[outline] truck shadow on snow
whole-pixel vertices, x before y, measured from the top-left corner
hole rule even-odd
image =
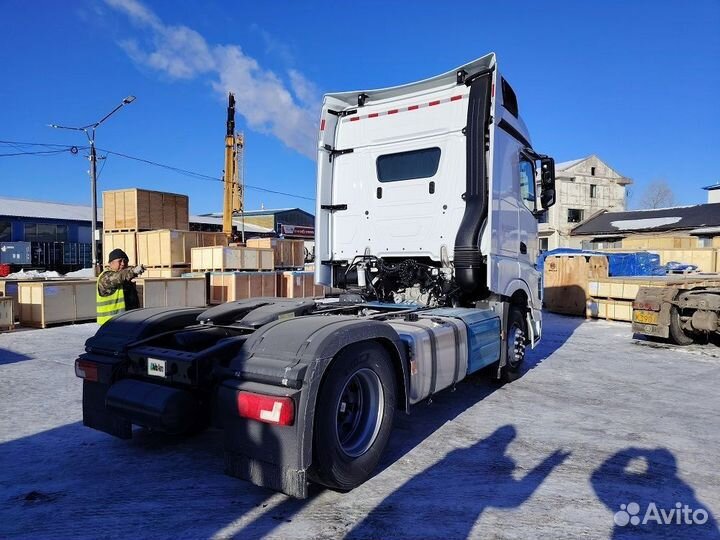
[[[257,529],[270,531],[284,520],[269,504],[272,498],[291,501],[300,509],[306,501],[298,501],[226,475],[223,470],[223,433],[213,429],[190,438],[172,437],[135,428],[132,441],[120,440],[83,426],[81,422],[76,422],[0,444],[0,462],[14,464],[0,471],[0,503],[4,508],[0,536],[84,538],[98,534],[107,538],[210,538],[226,523],[226,537],[243,528],[239,523],[253,520],[246,515],[253,512],[262,514]]]
[[[32,357],[22,354],[17,353],[9,350],[0,348],[0,365],[5,365],[19,362],[32,359]]]
[[[507,453],[508,447],[517,436],[516,428],[512,425],[506,425],[499,428],[486,438],[466,448],[458,448],[448,453],[446,457],[414,476],[387,497],[350,531],[346,538],[420,537],[425,538],[467,538],[484,510],[488,508],[517,508],[527,501],[553,470],[564,462],[569,453],[558,450],[548,456],[521,477],[516,479],[516,463]]]

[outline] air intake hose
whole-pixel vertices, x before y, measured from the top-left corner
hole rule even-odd
[[[455,241],[454,259],[455,277],[457,283],[466,294],[477,294],[486,291],[486,282],[487,270],[479,247],[481,231],[487,219],[488,205],[488,188],[485,153],[485,136],[489,114],[492,73],[488,72],[472,80],[470,91],[466,132],[466,191],[464,195],[466,207]]]

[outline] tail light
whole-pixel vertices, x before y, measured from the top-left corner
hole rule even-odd
[[[98,382],[98,370],[97,365],[91,362],[86,361],[77,359],[75,362],[75,372],[76,376],[85,380],[94,382]]]
[[[294,403],[291,397],[283,397],[263,395],[244,391],[240,391],[237,395],[237,403],[239,415],[242,417],[276,425],[288,426],[294,424]]]

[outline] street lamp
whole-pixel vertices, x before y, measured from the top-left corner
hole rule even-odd
[[[123,99],[120,104],[98,121],[84,126],[77,127],[65,126],[54,124],[48,126],[57,129],[64,129],[84,132],[87,137],[90,144],[90,154],[89,158],[91,165],[90,171],[92,199],[92,221],[91,225],[92,241],[92,261],[93,269],[96,276],[98,270],[96,233],[97,229],[97,184],[96,165],[97,159],[95,145],[95,130],[112,115],[124,106],[131,103],[137,98],[131,95]]]

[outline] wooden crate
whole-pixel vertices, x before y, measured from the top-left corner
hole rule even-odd
[[[12,298],[13,306],[13,313],[16,320],[19,318],[20,310],[18,298],[18,285],[20,282],[33,281],[44,281],[43,278],[10,279],[1,278],[0,281],[0,296]]]
[[[627,237],[622,240],[622,248],[636,251],[645,250],[668,249],[691,249],[699,247],[697,237],[686,235],[637,235],[635,236]]]
[[[211,246],[227,246],[227,238],[223,233],[209,232],[185,231],[164,229],[137,233],[138,260],[147,266],[162,267],[185,265],[190,265],[192,248]]]
[[[321,285],[316,285],[314,281],[314,272],[309,272],[300,271],[296,272],[278,272],[278,296],[288,298],[325,297],[325,288]]]
[[[146,267],[145,271],[142,275],[143,278],[169,278],[182,277],[182,275],[190,271],[190,266],[182,266],[180,267]]]
[[[596,278],[608,276],[608,264],[607,257],[603,256],[573,255],[561,255],[546,257],[544,264],[544,275],[543,279],[544,291],[543,299],[545,306],[549,311],[571,315],[586,316],[586,303],[589,295],[589,280]]]
[[[103,232],[102,248],[103,254],[102,265],[107,265],[109,254],[112,250],[118,248],[123,250],[128,256],[129,266],[134,266],[138,263],[137,250],[137,234],[134,232],[117,232],[113,233],[107,232]]]
[[[184,195],[138,189],[124,189],[103,192],[103,228],[107,231],[137,231],[155,229],[170,229],[189,230],[189,204],[188,197]]]
[[[139,278],[135,280],[141,307],[205,307],[207,304],[206,300],[205,279],[200,277],[197,278]]]
[[[276,268],[302,268],[304,265],[305,255],[304,240],[298,240],[271,238],[255,238],[247,240],[247,247],[266,248],[270,248],[274,249],[274,263]]]
[[[274,270],[274,249],[239,247],[219,247],[199,247],[191,249],[191,271],[217,271],[240,270]]]
[[[210,276],[210,304],[219,304],[227,302],[258,297],[275,297],[277,293],[277,272],[212,272]]]
[[[677,287],[683,289],[702,286],[707,287],[720,287],[720,274],[691,274],[692,275],[644,276],[613,277],[590,279],[588,286],[589,296],[596,298],[610,298],[620,300],[634,300],[640,287]]]
[[[14,299],[11,297],[0,296],[0,330],[13,330],[15,322],[14,307]]]
[[[40,327],[44,328],[51,324],[67,322],[85,321],[96,319],[96,280],[71,280],[69,281],[49,281],[19,282],[18,287],[18,295],[20,311],[20,321],[22,325]]]
[[[587,308],[586,317],[629,322],[632,322],[632,306],[633,302],[629,300],[599,299],[592,298],[587,300]]]

